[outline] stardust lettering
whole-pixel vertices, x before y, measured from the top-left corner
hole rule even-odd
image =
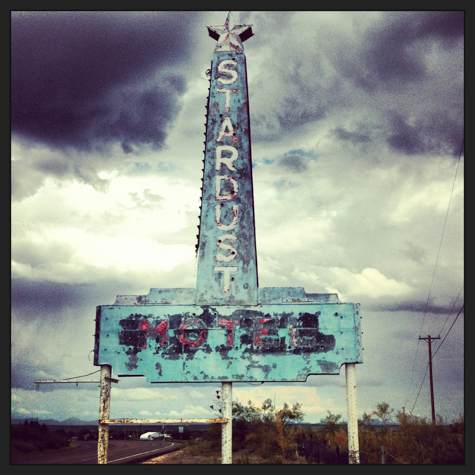
[[[239,156],[237,148],[230,144],[226,144],[226,140],[235,145],[239,140],[229,114],[231,114],[232,95],[239,93],[239,89],[223,88],[218,88],[217,92],[224,104],[224,113],[221,120],[219,131],[216,138],[215,169],[217,173],[215,177],[215,201],[222,203],[215,206],[215,222],[217,229],[229,233],[219,236],[216,241],[217,251],[214,259],[221,264],[233,262],[233,266],[218,265],[213,268],[222,285],[222,292],[226,294],[230,293],[233,287],[231,283],[235,281],[231,274],[238,272],[239,255],[238,250],[238,236],[233,233],[238,229],[240,216],[238,204],[232,204],[232,218],[222,222],[223,203],[235,200],[239,192],[239,185],[237,177],[232,175],[238,172],[236,166]],[[238,73],[236,69],[237,62],[233,60],[223,60],[218,65],[218,76],[217,81],[224,86],[228,86],[236,82],[238,78]],[[219,110],[223,111],[222,105]]]

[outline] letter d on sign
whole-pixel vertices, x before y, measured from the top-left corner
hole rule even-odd
[[[239,188],[237,181],[231,177],[226,175],[221,176],[216,176],[216,201],[226,201],[233,200],[238,192]],[[221,191],[221,183],[223,180],[231,183],[234,191],[225,190]]]

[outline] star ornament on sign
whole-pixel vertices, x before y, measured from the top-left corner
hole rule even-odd
[[[209,32],[209,36],[218,41],[215,51],[228,51],[243,52],[244,48],[242,43],[253,35],[251,25],[235,25],[231,12],[229,12],[224,25],[214,26],[207,26]]]

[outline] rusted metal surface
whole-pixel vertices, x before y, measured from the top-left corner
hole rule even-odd
[[[228,12],[224,25],[208,26],[209,36],[217,41],[215,51],[232,51],[242,53],[244,49],[242,43],[253,35],[252,30],[252,25],[235,25],[235,23],[231,12]]]
[[[98,464],[107,464],[108,447],[109,437],[109,427],[107,423],[101,422],[108,419],[110,414],[110,401],[111,379],[111,366],[102,364],[100,372],[100,409],[99,414],[100,418],[98,428]]]
[[[345,365],[346,390],[347,406],[347,419],[348,441],[349,463],[352,464],[359,464],[359,448],[358,429],[357,410],[356,387],[355,364],[351,363]]]
[[[222,400],[222,416],[227,419],[226,423],[222,425],[222,464],[232,464],[232,383],[227,382],[223,382],[221,394]]]
[[[112,366],[118,377],[131,376],[145,376],[149,382],[293,381],[305,381],[310,374],[339,374],[341,364],[362,362],[360,314],[358,304],[323,304],[296,302],[265,304],[249,307],[235,306],[189,305],[148,305],[144,307],[117,305],[100,307],[97,317],[100,321],[95,364]],[[307,297],[308,302],[316,297]]]
[[[157,419],[110,419],[100,420],[99,423],[110,424],[192,424],[196,423],[197,424],[212,423],[225,424],[228,420],[225,418],[204,418],[198,419],[194,418],[179,418]]]
[[[65,381],[45,380],[40,380],[38,381],[34,381],[34,384],[38,385],[41,384],[77,384],[75,385],[86,383],[90,384],[91,383],[96,384],[100,384],[100,381]]]

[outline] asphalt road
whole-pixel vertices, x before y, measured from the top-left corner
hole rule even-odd
[[[145,441],[138,440],[126,441],[113,440],[109,442],[108,457],[108,464],[131,464],[140,462],[156,456],[171,452],[177,450],[184,445],[177,441],[159,441],[157,440]],[[79,447],[75,449],[63,452],[51,453],[22,458],[12,459],[10,464],[97,464],[97,441],[78,441]]]

